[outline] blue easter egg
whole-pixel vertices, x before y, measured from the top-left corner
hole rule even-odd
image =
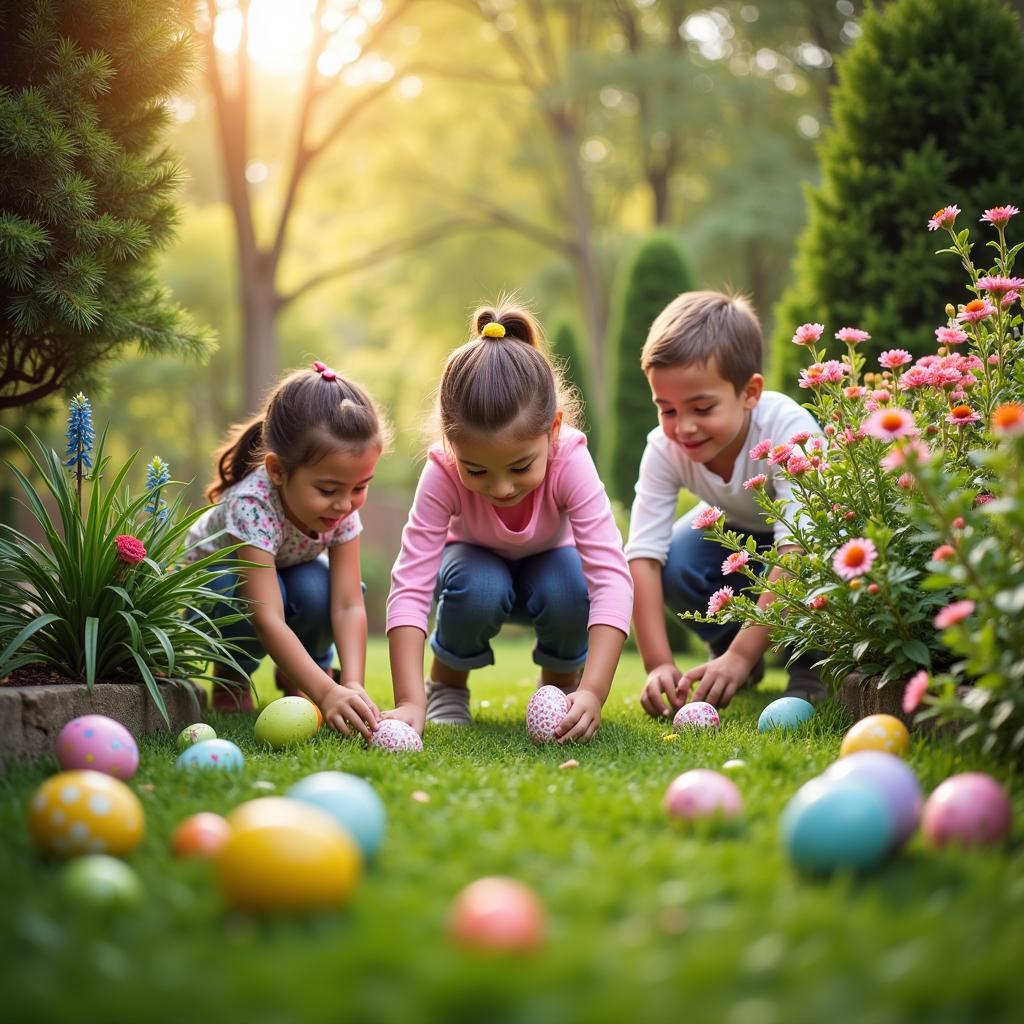
[[[879,750],[864,750],[850,754],[831,765],[822,777],[834,781],[847,778],[853,778],[875,785],[887,806],[892,824],[894,848],[903,845],[915,831],[920,821],[923,803],[922,791],[914,772],[899,756]]]
[[[362,778],[338,771],[325,771],[307,777],[292,787],[287,794],[290,798],[312,804],[327,812],[351,834],[358,844],[366,861],[373,857],[384,838],[387,820],[384,804],[372,786]]]
[[[809,702],[801,698],[784,696],[774,701],[764,708],[758,720],[758,731],[762,733],[774,730],[782,730],[786,731],[794,729],[811,718],[814,714],[814,706]]]
[[[850,777],[836,780],[819,777],[805,784],[790,801],[783,814],[781,822],[782,842],[794,866],[800,870],[812,873],[826,874],[839,869],[865,870],[878,864],[891,848],[893,841],[892,821],[885,802],[874,784]]]
[[[225,739],[215,738],[196,743],[180,754],[176,762],[176,768],[189,770],[198,768],[209,769],[219,769],[229,771],[241,771],[244,765],[244,757],[240,749],[233,743]]]

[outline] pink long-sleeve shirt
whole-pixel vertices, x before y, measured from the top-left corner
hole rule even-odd
[[[628,633],[632,609],[632,581],[622,549],[622,542],[605,489],[587,449],[585,435],[573,428],[563,428],[552,451],[543,483],[523,500],[533,504],[529,520],[522,530],[511,530],[500,518],[495,507],[483,495],[470,491],[461,483],[454,460],[438,445],[430,448],[403,534],[401,550],[393,570],[387,609],[387,630],[410,624],[427,632],[429,612],[445,543],[463,542],[485,547],[504,559],[515,560],[563,546],[575,546],[580,556],[590,598],[589,625],[604,624]]]

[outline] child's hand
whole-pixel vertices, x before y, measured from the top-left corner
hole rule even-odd
[[[567,714],[555,731],[555,736],[560,744],[577,741],[586,742],[592,738],[600,725],[601,703],[597,696],[587,690],[578,690],[567,695],[570,706]]]
[[[396,719],[404,722],[412,727],[422,736],[425,724],[425,709],[418,705],[410,703],[400,703],[394,709],[383,712],[381,717]]]
[[[681,673],[672,662],[657,667],[648,674],[647,680],[640,697],[641,706],[652,718],[667,717],[685,703],[689,687],[680,687]],[[666,699],[672,708],[666,706]]]
[[[693,683],[700,681],[693,694],[693,700],[703,700],[723,709],[729,704],[736,691],[745,683],[754,665],[743,655],[728,650],[720,656],[706,663],[696,666],[683,675],[679,688],[686,694]]]
[[[325,722],[332,728],[347,736],[351,736],[353,728],[368,740],[381,717],[380,712],[364,689],[350,685],[337,685],[332,687],[323,698],[320,706]]]

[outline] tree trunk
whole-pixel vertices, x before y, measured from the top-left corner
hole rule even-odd
[[[261,407],[268,390],[277,378],[279,371],[279,345],[277,321],[278,301],[274,280],[274,266],[267,253],[255,252],[240,260],[240,286],[242,311],[242,347],[244,391],[243,398],[245,416],[255,414]]]

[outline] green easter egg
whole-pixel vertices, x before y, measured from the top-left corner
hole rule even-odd
[[[143,901],[143,888],[135,871],[121,860],[104,854],[85,855],[74,860],[62,870],[61,887],[64,894],[75,903],[106,907],[136,907]]]
[[[213,727],[205,723],[196,723],[183,728],[176,739],[179,750],[184,750],[198,742],[216,738],[217,734]]]
[[[261,712],[255,724],[255,738],[260,742],[267,744],[275,749],[310,739],[318,731],[319,723],[315,706],[304,697],[290,696],[273,701]]]

